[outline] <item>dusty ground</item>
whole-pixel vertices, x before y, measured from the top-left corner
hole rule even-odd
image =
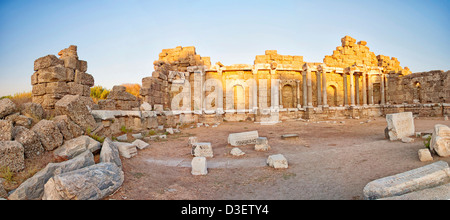
[[[207,199],[220,200],[237,199],[250,200],[254,199],[271,200],[285,199],[290,200],[316,199],[339,200],[363,199],[362,191],[365,185],[373,180],[403,172],[426,165],[432,162],[420,162],[417,153],[418,149],[423,148],[423,140],[417,137],[413,143],[391,142],[384,138],[385,118],[371,118],[367,124],[367,119],[352,119],[323,122],[286,121],[275,125],[263,126],[250,122],[224,122],[218,128],[204,127],[182,130],[181,134],[169,135],[167,141],[151,142],[151,147],[140,151],[136,157],[129,159],[122,158],[125,175],[125,181],[121,189],[106,199],[149,199],[153,200],[174,199],[186,200],[191,199]],[[227,146],[228,133],[258,130],[260,137],[267,137],[272,149],[268,152],[255,152],[252,145],[240,147],[247,155],[240,157],[234,157],[228,154],[233,147]],[[215,158],[208,158],[208,176],[194,176],[190,174],[190,162],[192,158],[187,142],[189,136],[197,136],[199,141],[212,143]],[[270,155],[281,153],[288,159],[289,168],[284,170],[275,170],[265,165],[266,158]],[[441,118],[421,118],[415,120],[416,131],[430,131],[436,123],[450,125],[450,121],[445,121]],[[300,140],[281,140],[281,134],[296,133],[300,135]],[[450,158],[441,158],[434,155],[434,162],[441,160],[450,162]]]

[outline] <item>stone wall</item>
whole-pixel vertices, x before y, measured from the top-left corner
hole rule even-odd
[[[402,77],[396,74],[390,74],[388,78],[387,95],[387,101],[391,104],[401,104],[405,103],[412,104],[441,103],[450,103],[450,71],[445,72],[441,70],[437,71],[433,71],[410,74]]]
[[[46,109],[54,109],[55,103],[66,95],[79,95],[85,97],[90,97],[90,89],[94,84],[94,80],[93,76],[87,73],[87,62],[78,59],[77,51],[77,47],[73,45],[61,51],[57,54],[61,57],[59,59],[54,55],[50,55],[37,59],[34,64],[34,69],[36,72],[31,76],[32,92],[32,102],[40,104]]]

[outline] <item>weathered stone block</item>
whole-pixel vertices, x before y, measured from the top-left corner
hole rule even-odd
[[[197,142],[192,144],[192,155],[196,157],[213,157],[213,152],[212,148],[211,143],[203,142]]]
[[[404,112],[400,113],[388,114],[386,115],[386,119],[388,126],[387,125],[389,136],[389,137],[391,141],[400,139],[404,137],[413,136],[415,133],[414,121],[413,117],[412,112]]]
[[[267,164],[271,167],[275,168],[276,169],[284,169],[288,168],[288,162],[286,158],[281,154],[276,154],[278,155],[273,155],[269,156],[267,160]]]
[[[7,120],[0,120],[0,141],[8,141],[12,140],[12,133],[13,125],[11,121]]]
[[[236,147],[234,148],[230,151],[230,153],[231,155],[236,156],[242,156],[246,154],[240,149]]]
[[[31,102],[23,104],[23,109],[21,112],[23,115],[39,120],[43,119],[45,116],[45,112],[41,105],[37,103],[34,103]]]
[[[438,155],[442,157],[446,157],[450,156],[450,129],[447,125],[435,124],[432,136],[430,143],[430,149],[434,150]]]
[[[63,136],[60,131],[56,124],[52,121],[46,120],[42,120],[36,124],[32,129],[38,136],[41,143],[46,150],[49,151],[53,150],[58,147],[62,145],[63,141]]]
[[[16,112],[17,110],[16,105],[10,99],[6,98],[2,99],[0,99],[0,119],[1,119],[7,116]]]
[[[448,163],[440,161],[435,163],[415,169],[406,172],[391,176],[372,181],[365,186],[363,192],[365,199],[377,199],[387,197],[397,196],[427,188],[433,187],[450,182],[450,169]]]
[[[24,153],[24,149],[22,145],[18,142],[16,141],[0,141],[0,167],[7,167],[13,172],[18,172],[24,169],[25,168]]]
[[[50,67],[55,66],[62,65],[60,66],[64,65],[64,61],[59,59],[54,55],[47,55],[49,56],[42,57],[34,61],[34,70],[36,71]]]
[[[64,140],[70,140],[74,138],[78,137],[84,134],[84,132],[82,128],[70,120],[68,116],[66,115],[59,115],[61,116],[56,116],[53,120],[56,125],[57,125],[62,135],[64,136]]]
[[[119,167],[120,167],[121,169],[122,165],[118,148],[112,141],[111,139],[107,138],[106,138],[103,143],[100,154],[100,162],[110,162],[114,163]]]
[[[62,158],[66,158],[70,159],[75,157],[84,152],[87,150],[94,152],[100,149],[101,147],[101,143],[97,141],[94,140],[88,136],[81,136],[67,141],[60,147],[53,152],[54,155]]]
[[[258,131],[251,131],[247,132],[235,133],[229,134],[228,141],[228,143],[233,146],[239,146],[251,144],[256,144],[256,141],[259,136],[258,133]]]
[[[205,175],[208,173],[207,168],[207,161],[205,157],[194,157],[191,163],[192,168],[191,173],[193,175]]]
[[[266,137],[258,137],[256,141],[255,148],[256,151],[266,151],[270,150],[270,144],[269,146],[268,141]]]
[[[97,126],[94,117],[90,113],[83,99],[81,99],[81,96],[75,95],[66,95],[60,100],[55,104],[55,110],[61,115],[66,115],[74,122],[86,131],[89,128],[94,131]]]
[[[424,162],[429,161],[433,161],[433,158],[430,151],[426,148],[427,149],[419,149],[418,153],[419,159],[420,161]]]
[[[35,157],[40,155],[45,151],[41,143],[37,134],[33,131],[21,126],[18,126],[13,128],[14,140],[18,142],[23,146],[24,150],[24,154],[25,158],[30,158]]]
[[[119,152],[121,156],[126,158],[128,159],[137,155],[137,148],[134,144],[121,142],[113,142],[114,145],[118,147]]]
[[[62,66],[53,66],[43,69],[41,69],[37,72],[38,76],[38,84],[52,82],[67,81],[66,69]]]
[[[99,200],[111,194],[120,188],[124,180],[124,173],[115,163],[100,163],[98,164],[73,171],[65,173],[53,177],[44,185],[44,191],[43,200]]]

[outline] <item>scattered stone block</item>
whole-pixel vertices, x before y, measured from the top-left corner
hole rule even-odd
[[[169,134],[174,134],[174,132],[173,128],[166,128],[166,132]]]
[[[124,172],[114,163],[100,163],[94,165],[73,171],[57,175],[48,180],[44,187],[44,191],[43,200],[99,200],[113,193],[123,184],[124,178]]]
[[[285,134],[280,137],[284,140],[290,140],[299,139],[299,135],[297,134]]]
[[[16,112],[17,110],[17,108],[15,104],[10,99],[6,98],[2,99],[0,99],[0,119],[1,119],[7,116]]]
[[[268,139],[265,137],[259,137],[256,142],[255,146],[255,150],[258,151],[266,151],[270,150],[271,147],[270,146],[268,143]]]
[[[229,134],[228,141],[229,144],[233,146],[241,146],[251,144],[256,144],[256,141],[259,136],[258,131],[248,131],[250,132],[233,133]]]
[[[278,155],[273,155],[269,156],[267,160],[267,164],[271,167],[275,168],[276,169],[284,169],[288,168],[288,162],[286,158],[281,154],[276,154]]]
[[[59,163],[49,163],[46,167],[24,182],[10,195],[8,199],[13,200],[28,200],[41,199],[43,195],[44,191],[44,185],[52,176],[75,170],[85,167],[90,166],[95,164],[93,155],[90,151],[86,151],[70,160]]]
[[[132,134],[132,137],[136,139],[142,139],[143,137],[144,136],[140,133],[136,133],[138,134]]]
[[[428,165],[402,173],[372,181],[365,186],[363,192],[365,199],[373,200],[382,198],[402,195],[407,193],[441,185],[450,181],[450,169],[448,163],[440,161],[432,164]]]
[[[118,148],[112,141],[110,138],[105,138],[105,139],[102,146],[100,154],[100,162],[110,162],[114,163],[119,167],[120,167],[121,169],[122,165]]]
[[[140,110],[143,111],[152,111],[152,106],[147,102],[143,102],[140,107]]]
[[[45,112],[43,108],[40,104],[30,102],[28,103],[23,104],[23,109],[21,112],[23,115],[39,120],[43,119],[45,116]]]
[[[137,148],[134,144],[121,142],[113,142],[118,148],[119,152],[121,156],[126,158],[128,159],[137,155]]]
[[[230,151],[230,153],[231,155],[236,156],[242,156],[246,154],[240,149],[236,147],[234,148]]]
[[[450,128],[447,126],[439,124],[435,124],[432,136],[430,143],[430,149],[434,150],[438,155],[442,157],[446,157],[450,156]]]
[[[413,192],[398,196],[383,198],[379,200],[450,200],[450,183],[443,185],[418,191]]]
[[[23,146],[24,150],[24,154],[25,158],[30,158],[35,157],[40,155],[45,151],[41,143],[37,134],[33,131],[21,126],[18,126],[13,128],[13,137],[15,141],[19,142]]]
[[[198,142],[197,137],[193,136],[194,137],[189,137],[188,142],[188,146],[192,148],[194,143],[197,143]]]
[[[431,153],[428,148],[424,148],[426,149],[420,149],[418,152],[419,160],[423,162],[432,161],[433,161],[433,157],[432,157]]]
[[[192,168],[191,173],[193,175],[207,175],[208,171],[207,170],[207,161],[205,157],[194,157],[191,163]]]
[[[61,133],[64,137],[64,140],[70,140],[74,138],[78,137],[84,134],[84,133],[83,129],[72,121],[71,121],[67,115],[59,115],[61,116],[56,116],[53,120],[53,121],[58,127]]]
[[[50,151],[55,149],[62,145],[63,143],[64,138],[59,129],[57,125],[52,121],[46,120],[42,120],[36,124],[31,130],[35,132],[38,136],[41,143],[45,149],[45,150]]]
[[[84,152],[87,150],[94,152],[101,149],[101,143],[93,139],[88,136],[81,136],[76,138],[75,138],[65,142],[64,144],[53,152],[54,155],[58,157],[71,159]]]
[[[401,141],[404,143],[410,143],[414,142],[414,139],[409,137],[405,137],[401,138]]]
[[[413,116],[412,112],[403,112],[401,113],[387,114],[386,116],[386,120],[388,125],[387,127],[389,139],[392,141],[402,139],[400,138],[412,136],[415,134],[415,129]]]
[[[0,167],[7,167],[13,172],[18,172],[24,169],[25,167],[24,153],[24,149],[23,147],[19,142],[15,141],[0,141]]]
[[[128,140],[127,134],[122,134],[124,135],[121,135],[115,138],[119,141],[124,141],[124,142]]]
[[[142,150],[150,146],[149,144],[141,140],[138,139],[133,142],[131,143],[134,145],[139,149]]]
[[[12,135],[13,125],[11,121],[7,120],[0,120],[0,141],[8,141],[12,140]]]
[[[56,111],[61,115],[66,115],[74,122],[78,125],[84,130],[91,129],[93,132],[97,127],[95,119],[89,111],[84,99],[78,95],[67,95],[63,97],[63,98],[56,102],[55,107]]]
[[[207,142],[198,142],[192,144],[192,155],[196,157],[213,157],[213,152],[212,148],[211,143]]]

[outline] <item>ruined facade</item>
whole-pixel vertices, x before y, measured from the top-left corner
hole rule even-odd
[[[77,46],[72,46],[61,51],[57,54],[61,57],[58,58],[54,55],[50,55],[37,59],[34,64],[34,69],[36,72],[31,76],[32,92],[32,102],[41,104],[46,109],[54,109],[55,103],[66,95],[78,95],[90,98],[90,87],[94,86],[94,80],[93,76],[87,73],[87,62],[79,59],[77,53]]]
[[[194,114],[201,118],[221,117],[227,120],[253,120],[257,122],[277,121],[284,118],[307,118],[360,117],[382,115],[385,107],[389,107],[389,104],[450,103],[448,92],[450,85],[446,73],[429,73],[428,79],[423,79],[410,71],[407,67],[402,68],[397,58],[380,55],[371,52],[365,41],[358,41],[346,35],[331,55],[326,55],[322,63],[305,62],[302,56],[279,55],[276,50],[267,50],[264,55],[257,55],[253,64],[241,64],[226,66],[219,62],[211,66],[210,59],[197,55],[193,47],[165,49],[154,63],[155,69],[151,77],[143,78],[141,94],[145,101],[155,106],[161,106],[165,110],[170,110],[176,114]],[[415,85],[408,89],[403,85],[411,85],[413,80],[420,81],[421,88],[419,92]],[[431,83],[435,86],[424,89],[423,85]]]

